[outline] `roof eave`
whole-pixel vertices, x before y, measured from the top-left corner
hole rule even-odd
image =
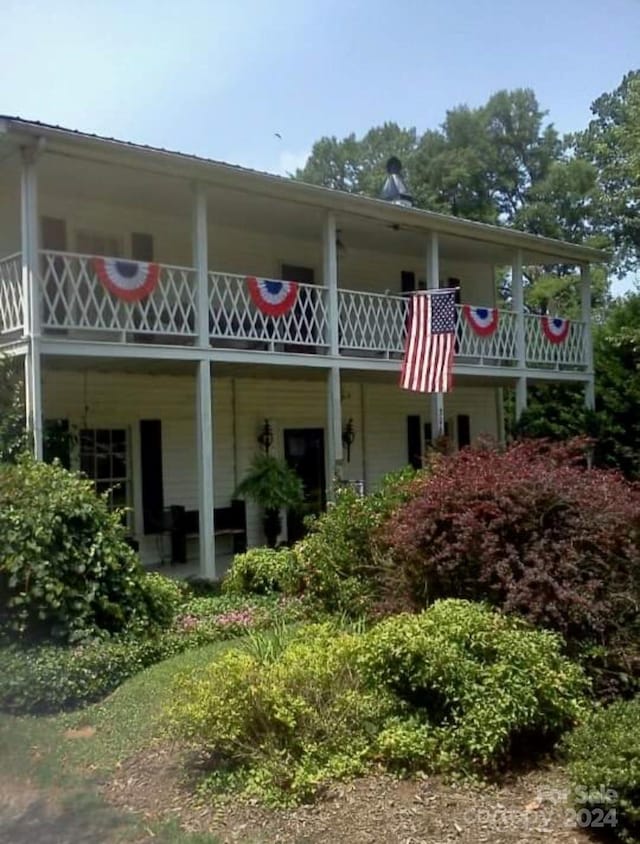
[[[56,143],[63,149],[67,144],[76,149],[81,146],[96,152],[98,156],[113,162],[127,163],[182,178],[189,178],[237,188],[239,179],[244,188],[281,198],[288,198],[330,210],[356,214],[403,228],[427,232],[432,231],[522,250],[553,262],[582,263],[608,263],[612,257],[603,250],[530,234],[513,229],[467,220],[436,212],[396,205],[380,200],[335,190],[192,155],[159,149],[9,117],[0,119],[0,133],[27,141],[34,138],[45,138],[49,144]]]

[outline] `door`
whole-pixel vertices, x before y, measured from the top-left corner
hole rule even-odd
[[[324,432],[322,428],[305,428],[301,429],[284,429],[284,446],[285,460],[296,472],[302,481],[304,490],[304,506],[300,512],[287,512],[287,533],[289,542],[298,541],[304,534],[303,518],[308,515],[321,513],[326,505],[325,474]]]

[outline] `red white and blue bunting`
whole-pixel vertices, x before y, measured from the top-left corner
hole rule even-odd
[[[497,308],[479,307],[464,304],[463,311],[466,319],[474,332],[481,336],[489,336],[497,330],[499,318],[499,312]]]
[[[298,286],[296,282],[253,277],[247,277],[247,282],[250,295],[253,302],[260,311],[269,316],[277,317],[286,314],[293,306],[297,298]]]
[[[570,320],[557,317],[541,316],[542,330],[548,340],[554,344],[561,344],[566,340],[569,333],[570,325]]]
[[[158,281],[161,267],[156,263],[140,262],[111,258],[104,258],[94,257],[93,263],[96,274],[104,286],[115,296],[128,302],[136,302],[142,300],[152,292]]]

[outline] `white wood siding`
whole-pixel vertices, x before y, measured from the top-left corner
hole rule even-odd
[[[168,541],[142,534],[139,422],[142,418],[162,420],[163,484],[165,506],[180,504],[191,510],[197,508],[197,489],[195,429],[195,376],[46,370],[44,377],[45,418],[68,418],[73,428],[124,427],[130,431],[130,450],[135,536],[140,540],[143,562],[153,563],[168,555]],[[213,388],[215,506],[227,506],[258,447],[256,439],[265,418],[269,418],[274,434],[273,454],[283,457],[285,428],[326,428],[326,381],[214,377]],[[407,464],[407,414],[421,414],[423,423],[429,420],[429,397],[408,393],[390,384],[364,384],[342,379],[342,426],[352,417],[355,432],[350,461],[343,464],[343,478],[350,480],[364,480],[369,491],[374,489],[382,476]],[[492,388],[460,388],[445,399],[445,415],[450,419],[461,413],[470,414],[472,439],[484,433],[497,436],[496,391]],[[248,538],[250,545],[263,543],[260,513],[250,501],[247,506]],[[229,553],[228,538],[218,538],[218,554]],[[189,549],[190,559],[195,559],[196,548],[192,542]]]

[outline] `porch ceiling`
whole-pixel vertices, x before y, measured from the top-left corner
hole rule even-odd
[[[75,157],[57,152],[48,152],[42,157],[39,167],[39,188],[43,194],[73,201],[99,201],[116,208],[131,207],[190,222],[192,210],[192,196],[189,181],[170,174],[162,175],[146,170]],[[207,188],[209,221],[212,226],[231,227],[247,233],[256,232],[272,235],[284,235],[320,244],[325,209],[312,204],[275,197],[262,193],[209,184]],[[426,233],[409,224],[401,225],[376,218],[338,212],[337,220],[341,241],[347,250],[365,250],[424,260],[426,248]],[[514,248],[474,238],[468,234],[462,236],[440,233],[440,255],[446,259],[496,264],[511,263]],[[8,168],[0,168],[0,189],[16,190],[15,170],[11,173]],[[530,251],[524,251],[525,261],[540,262],[543,258]],[[215,263],[212,247],[212,268]]]

